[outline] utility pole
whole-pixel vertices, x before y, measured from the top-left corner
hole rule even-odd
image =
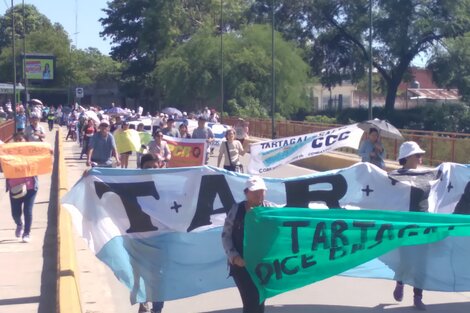
[[[372,18],[372,8],[373,4],[372,0],[369,0],[369,64],[368,91],[368,96],[369,100],[368,107],[368,116],[369,120],[372,120],[373,116],[372,111],[372,68],[373,64],[372,51],[372,25],[373,27]]]
[[[220,3],[220,55],[221,65],[220,70],[221,88],[221,92],[220,90],[221,96],[221,107],[220,122],[224,121],[223,120],[224,108],[224,68],[223,70],[224,65],[223,44],[223,33],[224,29],[223,22],[223,0],[221,0]]]
[[[24,0],[22,2],[23,26],[23,72],[22,70],[24,84],[25,96],[25,103],[28,103],[29,99],[28,88],[28,80],[26,72],[26,24],[25,5]]]
[[[271,70],[272,90],[272,96],[271,111],[272,135],[272,139],[276,138],[275,125],[275,104],[276,100],[275,81],[275,38],[274,34],[275,24],[275,11],[274,0],[272,0],[272,13],[271,11],[272,19],[272,66]]]
[[[11,9],[12,29],[12,48],[13,68],[13,94],[12,105],[12,109],[14,113],[15,123],[15,132],[16,130],[16,64],[15,37],[15,24],[14,5],[13,0],[11,0]]]

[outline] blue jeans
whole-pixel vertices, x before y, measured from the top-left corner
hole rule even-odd
[[[163,309],[164,303],[165,302],[152,302],[152,307],[153,311],[159,311]]]
[[[23,224],[21,217],[23,213],[24,216],[24,230],[23,235],[29,235],[30,233],[32,221],[32,211],[37,191],[38,190],[27,190],[27,194],[23,198],[15,199],[10,196],[11,208],[12,216],[15,222],[18,226],[22,226]]]

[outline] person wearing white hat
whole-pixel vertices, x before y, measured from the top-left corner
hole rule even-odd
[[[400,181],[404,179],[408,180],[408,177],[413,177],[413,174],[418,175],[423,174],[419,171],[416,171],[419,165],[422,164],[422,157],[425,152],[415,141],[406,141],[400,146],[399,151],[398,161],[402,168],[391,172],[389,174],[392,178],[397,177],[401,177]],[[414,286],[413,290],[414,294],[414,306],[419,310],[426,310],[426,305],[422,302],[423,294],[423,290]],[[401,302],[403,298],[404,288],[403,281],[397,281],[393,294],[395,301]],[[403,262],[406,263],[407,253],[416,254],[413,247],[406,247],[401,250]],[[416,208],[412,208],[413,211],[422,211],[428,208],[422,208],[422,206],[427,206],[427,201],[420,201],[420,206]],[[409,264],[404,264],[403,267],[410,266],[414,266]]]
[[[418,165],[422,164],[422,157],[425,152],[416,142],[412,141],[407,141],[400,146],[398,159],[399,163],[403,166],[403,169],[417,169]]]
[[[244,222],[245,214],[253,208],[261,206],[268,207],[276,206],[264,199],[267,188],[263,179],[258,176],[252,176],[246,181],[244,190],[246,199],[238,204],[234,204],[228,213],[225,221],[222,236],[222,243],[227,256],[230,268],[230,274],[233,278],[242,298],[244,313],[264,313],[264,301],[259,304],[259,294],[257,289],[250,277],[245,267],[245,262],[243,257]]]

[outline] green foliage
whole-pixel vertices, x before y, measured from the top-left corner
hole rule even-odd
[[[355,82],[364,76],[370,56],[368,49],[369,22],[368,18],[369,0],[290,0],[276,3],[276,26],[287,38],[297,40],[310,49],[309,57],[314,75],[321,75],[322,83],[326,86],[332,86],[346,80]],[[389,112],[393,109],[398,86],[406,73],[411,62],[416,55],[422,52],[429,52],[431,47],[443,39],[458,37],[470,30],[470,0],[450,1],[373,0],[373,65],[381,75],[386,87],[386,107]],[[252,9],[252,13],[256,18],[265,20],[269,19],[272,0],[261,0],[256,2]]]
[[[337,122],[336,118],[329,117],[325,115],[315,115],[313,116],[307,116],[305,117],[305,121],[309,122],[325,124],[336,124]]]
[[[68,75],[70,70],[69,58],[69,40],[67,34],[61,26],[57,24],[53,25],[46,25],[41,29],[39,29],[28,34],[26,42],[26,53],[52,54],[56,57],[55,78],[53,82],[48,82],[48,86],[53,87],[66,85]],[[12,50],[10,46],[6,49],[3,49],[0,55],[0,73],[4,73],[8,75],[8,77],[1,76],[3,81],[12,81],[11,70],[13,65]],[[15,54],[17,66],[17,81],[22,81],[22,49],[17,49]]]
[[[457,88],[465,101],[470,100],[470,37],[468,37],[470,33],[467,33],[465,37],[453,39],[449,39],[445,41],[445,48],[435,49],[433,55],[428,64],[428,66],[433,72],[433,79],[441,86],[448,88]]]
[[[156,70],[157,62],[178,50],[179,46],[189,41],[201,30],[208,32],[219,32],[220,1],[209,0],[176,1],[170,0],[114,0],[108,2],[108,7],[104,10],[107,16],[100,20],[104,28],[100,35],[111,38],[113,45],[111,56],[116,60],[124,62],[123,73],[125,91],[129,91],[129,95],[141,97],[143,93],[154,94],[155,98],[147,100],[154,102],[159,100],[158,95],[166,96],[166,88],[161,89],[157,83],[162,81],[155,79],[155,75],[149,75]],[[238,27],[244,20],[244,13],[247,7],[248,0],[233,0],[224,2],[224,31],[230,30]],[[186,88],[192,88],[197,85],[205,87],[212,78],[210,69],[193,85]],[[201,91],[201,95],[197,95],[197,101],[204,102],[210,96]],[[177,59],[162,61],[168,65],[176,65]],[[177,75],[185,75],[184,70]]]
[[[70,58],[71,81],[73,85],[86,85],[101,82],[119,81],[121,73],[121,64],[113,60],[108,56],[103,55],[100,51],[95,48],[89,48],[84,50],[73,49]]]
[[[245,27],[239,32],[232,32],[225,35],[223,40],[224,58],[224,98],[233,100],[225,109],[236,115],[261,117],[268,116],[271,111],[271,31],[269,27],[258,25]],[[185,43],[180,45],[175,51],[158,62],[157,67],[153,74],[163,88],[167,104],[177,104],[189,110],[193,108],[201,108],[208,105],[219,107],[220,99],[220,37],[206,29],[202,29]],[[291,116],[301,108],[308,108],[308,101],[304,87],[308,81],[308,65],[301,59],[301,52],[294,45],[283,40],[280,34],[276,33],[275,43],[276,111],[283,116]]]
[[[34,5],[25,4],[24,9],[24,24],[23,21],[23,5],[16,5],[12,8],[9,8],[3,16],[0,16],[0,51],[12,44],[12,14],[14,15],[15,21],[15,39],[17,40],[23,38],[23,36],[46,29],[52,28],[53,26],[49,19],[44,15],[40,13]],[[60,26],[55,25],[56,27]]]

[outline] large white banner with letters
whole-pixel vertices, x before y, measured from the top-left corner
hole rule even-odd
[[[244,200],[245,181],[249,176],[211,167],[192,167],[149,170],[135,170],[96,168],[74,185],[61,201],[71,214],[75,227],[98,257],[112,269],[118,279],[130,289],[132,302],[172,300],[233,286],[233,281],[227,278],[227,262],[221,241],[222,228],[227,211],[235,204]],[[370,163],[360,163],[348,168],[292,178],[265,178],[267,188],[266,199],[281,206],[325,209],[420,211],[433,213],[470,214],[470,167],[461,164],[445,163],[432,170],[406,172],[397,175],[389,174]],[[395,279],[428,290],[455,291],[470,291],[470,238],[454,237],[429,245],[412,247],[411,252],[400,249],[341,274],[350,276]]]
[[[251,156],[248,168],[248,172],[253,174],[266,172],[274,169],[282,165],[291,163],[301,159],[312,157],[335,150],[340,148],[347,147],[358,149],[364,131],[355,124],[308,134],[277,139],[255,143],[250,145]]]

